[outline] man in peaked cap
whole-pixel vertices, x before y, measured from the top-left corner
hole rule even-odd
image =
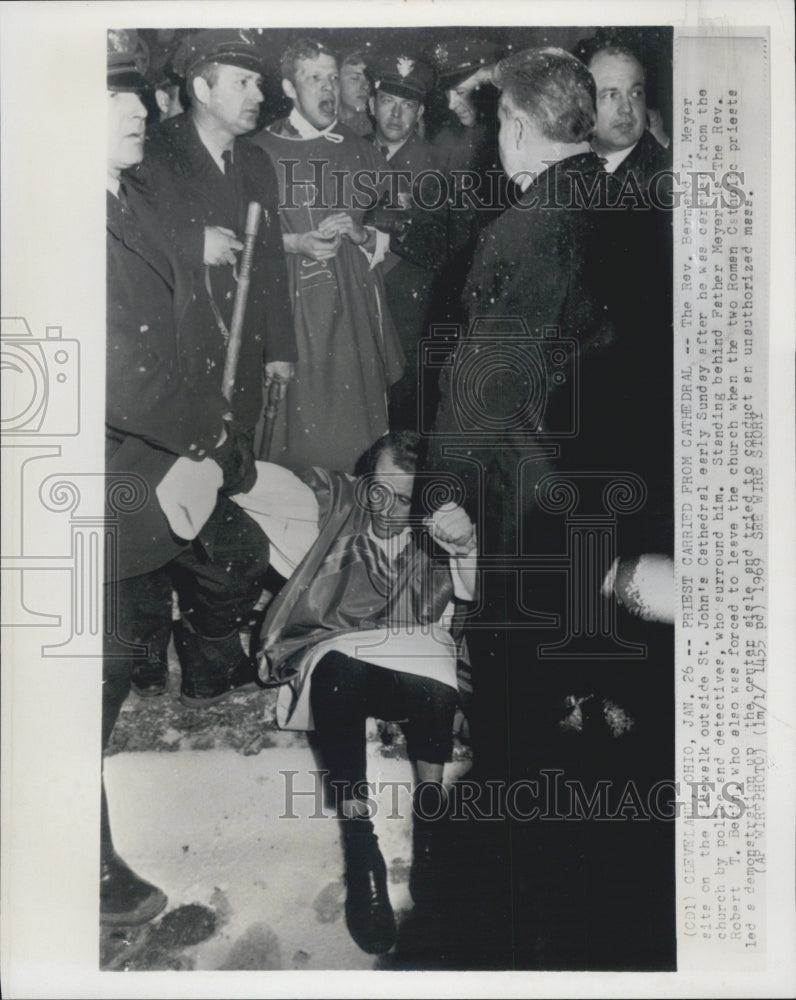
[[[465,127],[472,127],[477,122],[478,112],[472,101],[473,92],[485,83],[491,83],[491,70],[498,60],[499,48],[492,43],[477,39],[457,39],[449,42],[440,42],[432,49],[432,56],[436,65],[439,87],[447,93],[449,107]]]
[[[251,279],[243,324],[237,373],[231,403],[230,433],[243,460],[251,467],[255,432],[263,410],[263,385],[275,381],[282,385],[292,377],[296,351],[278,218],[276,177],[268,159],[244,137],[256,127],[261,100],[262,58],[253,36],[244,30],[214,29],[185,36],[172,57],[174,72],[184,79],[191,102],[189,111],[155,125],[148,134],[146,161],[137,167],[131,178],[157,212],[170,250],[184,262],[195,284],[208,292],[215,348],[223,354],[231,326],[237,287],[237,267],[249,202],[257,202],[262,210],[252,261]],[[191,351],[191,372],[199,374],[207,367],[209,355],[196,343]],[[146,693],[144,681],[136,681],[137,693]],[[151,678],[156,690],[162,687],[163,679]]]
[[[416,128],[424,113],[426,97],[434,81],[434,70],[424,62],[404,54],[382,57],[373,70],[375,95],[368,102],[376,123],[376,142],[388,160],[416,134]]]
[[[418,345],[427,330],[436,278],[445,258],[446,244],[445,212],[439,204],[441,175],[439,159],[432,145],[419,134],[418,125],[423,117],[427,95],[434,82],[434,70],[426,62],[403,53],[384,55],[374,66],[374,95],[369,102],[376,129],[372,140],[388,162],[391,176],[387,193],[380,205],[367,216],[367,220],[390,236],[389,252],[385,262],[387,302],[396,324],[406,358],[406,373],[390,390],[390,423],[393,428],[418,430],[418,356]],[[432,403],[426,391],[424,403]]]
[[[471,263],[477,238],[482,228],[505,209],[507,180],[501,168],[497,144],[497,92],[491,82],[491,71],[499,56],[498,46],[476,37],[439,42],[429,53],[437,72],[438,88],[445,92],[453,121],[438,132],[433,142],[449,185],[448,240],[448,259],[444,284],[450,293],[441,318],[461,320],[458,307],[465,277]]]
[[[108,170],[108,318],[124,314],[124,304],[117,301],[121,288],[111,286],[111,277],[117,259],[122,266],[126,251],[123,240],[124,212],[120,172],[143,159],[146,109],[139,95],[146,85],[140,62],[136,62],[137,37],[133,31],[108,31],[107,46],[107,85],[109,105]],[[100,916],[103,923],[142,923],[153,918],[165,907],[167,900],[162,891],[133,872],[117,854],[113,845],[107,804],[103,782],[101,804],[101,845]],[[102,749],[104,753],[119,712],[129,690],[131,662],[112,659],[113,649],[106,640],[103,673]],[[105,582],[105,622],[110,623],[115,602],[122,616],[135,606],[135,598],[127,593],[127,587],[108,573]],[[106,440],[107,472],[114,473],[113,445]],[[108,355],[114,357],[114,327],[108,323]],[[124,544],[124,538],[117,537],[118,548]],[[105,558],[110,567],[112,559]]]
[[[183,619],[176,636],[183,672],[181,701],[200,708],[255,680],[255,672],[240,643],[239,625],[246,624],[261,590],[261,578],[268,564],[268,544],[257,525],[228,498],[254,481],[220,385],[226,347],[218,334],[205,283],[163,237],[161,220],[125,173],[143,160],[146,111],[139,96],[146,83],[133,58],[135,39],[132,31],[109,34],[108,72],[107,253],[106,472],[108,478],[109,538],[106,557],[102,738],[104,752],[123,704],[137,675],[143,694],[163,693],[168,679],[167,648],[172,629],[172,590],[178,592]],[[155,917],[167,903],[164,893],[131,871],[114,849],[103,787],[101,819],[100,922],[110,926],[140,924]]]
[[[219,338],[227,340],[237,286],[237,265],[249,202],[257,202],[263,208],[253,257],[250,288],[243,327],[242,343],[232,407],[240,434],[252,438],[263,408],[262,382],[277,381],[281,386],[292,378],[296,351],[278,219],[277,182],[269,160],[245,136],[256,128],[261,101],[262,56],[253,36],[245,30],[211,29],[184,37],[173,57],[174,72],[184,79],[191,103],[189,111],[156,125],[148,136],[146,162],[136,170],[137,178],[161,214],[168,241],[211,292]]]

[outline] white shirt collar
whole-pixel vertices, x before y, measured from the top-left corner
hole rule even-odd
[[[333,132],[334,129],[337,125],[337,119],[324,129],[320,130],[311,124],[294,106],[287,119],[303,139],[310,139],[322,136],[333,139],[331,141],[342,141],[342,137]]]
[[[408,525],[401,533],[385,538],[381,538],[377,536],[373,530],[372,524],[369,522],[367,531],[369,538],[376,542],[381,549],[386,553],[389,559],[394,559],[406,546],[410,539],[411,530]]]
[[[637,144],[637,143],[625,149],[606,154],[595,154],[605,161],[604,168],[607,173],[613,173],[618,167],[630,154]]]
[[[234,142],[226,146],[221,146],[216,142],[213,141],[213,136],[209,133],[202,129],[198,121],[194,118],[194,124],[198,133],[200,140],[210,154],[222,173],[226,173],[224,162],[222,157],[222,153],[229,150],[231,157],[234,146]]]

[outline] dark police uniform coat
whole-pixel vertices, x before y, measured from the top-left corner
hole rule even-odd
[[[158,231],[158,221],[135,194],[117,199],[108,193],[106,238],[107,256],[106,464],[112,513],[119,515],[118,545],[107,578],[122,579],[155,570],[173,559],[187,544],[172,533],[155,495],[155,488],[179,455],[199,460],[214,449],[223,430],[222,418],[229,408],[221,393],[221,368],[224,350],[202,285],[197,285],[197,276],[166,248]]]
[[[414,132],[386,163],[390,173],[404,172],[410,174],[410,180],[398,176],[393,182],[398,192],[414,197],[409,212],[409,225],[400,237],[391,236],[390,251],[385,260],[385,287],[388,305],[394,320],[406,359],[405,375],[391,388],[391,424],[416,429],[419,343],[428,334],[439,273],[444,266],[447,243],[445,206],[433,207],[439,199],[440,158],[432,145]],[[413,189],[414,180],[429,171],[429,176]],[[374,135],[371,140],[378,146]]]
[[[145,161],[133,170],[133,177],[155,205],[166,239],[192,270],[194,281],[204,284],[209,280],[212,298],[227,329],[231,322],[236,283],[231,265],[205,268],[203,261],[205,226],[230,228],[242,242],[248,204],[251,200],[259,202],[263,209],[254,257],[233,404],[234,414],[245,428],[254,428],[262,408],[262,363],[269,361],[295,361],[297,357],[278,210],[278,190],[274,170],[267,156],[245,138],[235,139],[230,177],[223,174],[203,144],[189,115],[183,114],[156,126],[148,133]],[[219,339],[224,337],[216,321]]]

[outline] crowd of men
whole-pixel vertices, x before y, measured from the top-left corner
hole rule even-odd
[[[107,450],[108,483],[129,487],[127,501],[112,508],[116,532],[107,561],[103,749],[131,687],[141,698],[162,695],[169,685],[167,650],[172,635],[182,672],[180,700],[195,710],[265,681],[279,685],[279,724],[311,732],[335,795],[345,861],[347,928],[365,952],[386,953],[398,937],[384,865],[367,805],[364,723],[369,716],[401,722],[417,778],[410,890],[420,916],[423,962],[512,967],[629,963],[663,968],[672,959],[671,840],[666,822],[625,822],[651,789],[671,778],[671,331],[669,221],[647,195],[668,165],[667,138],[646,105],[644,69],[634,51],[606,37],[589,38],[574,55],[549,47],[504,54],[491,42],[466,37],[419,51],[332,50],[323,40],[297,38],[281,54],[281,87],[292,110],[260,129],[264,65],[256,34],[217,28],[184,35],[166,63],[145,67],[135,31],[108,33]],[[168,904],[162,892],[133,873],[115,851],[103,792],[101,918],[105,925],[142,924]],[[558,772],[590,797],[594,784],[609,778],[615,822],[528,823],[516,795]],[[475,764],[466,795],[441,784],[457,710],[465,710]],[[435,87],[446,94],[452,120],[427,136],[424,110]],[[430,784],[447,807],[428,818],[416,798]]]

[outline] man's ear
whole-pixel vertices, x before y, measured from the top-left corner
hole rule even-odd
[[[163,116],[168,115],[170,104],[170,99],[168,93],[161,89],[156,89],[154,93],[156,103],[159,110]]]
[[[424,114],[425,109],[425,105],[421,103],[418,110],[417,121],[421,120]]]
[[[520,116],[516,116],[513,123],[515,145],[518,150],[521,147],[525,133],[525,124]]]
[[[289,79],[283,78],[281,82],[283,92],[292,102],[296,103],[298,96],[294,84]]]
[[[375,99],[372,95],[371,97],[369,97],[367,102],[370,113],[375,118]]]
[[[193,93],[198,102],[203,105],[208,105],[210,101],[210,87],[206,80],[201,76],[197,76],[192,80]]]

